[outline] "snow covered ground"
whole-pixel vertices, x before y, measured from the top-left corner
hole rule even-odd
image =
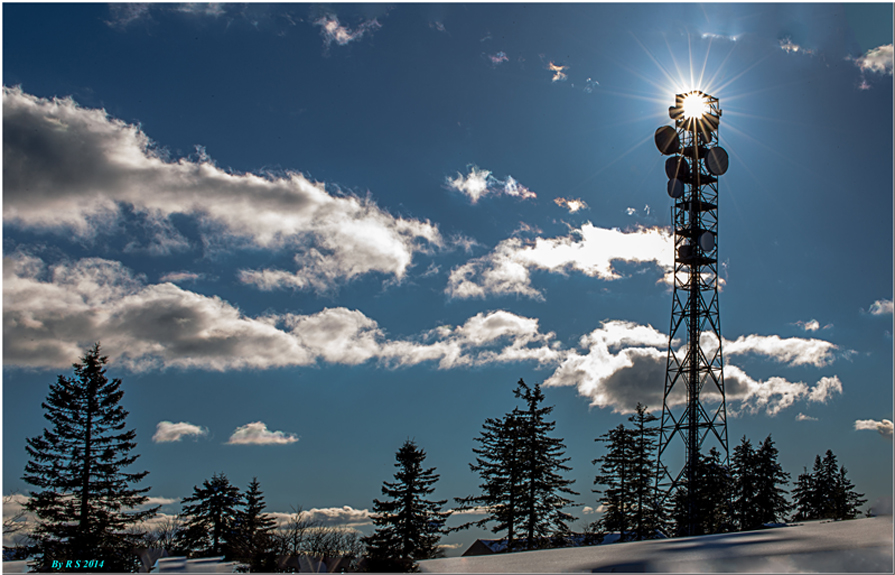
[[[431,573],[550,573],[573,572],[731,572],[795,573],[808,572],[893,572],[893,516],[884,516],[837,522],[823,521],[805,522],[771,529],[696,537],[625,543],[591,547],[544,550],[501,555],[448,558],[420,562],[421,571]]]

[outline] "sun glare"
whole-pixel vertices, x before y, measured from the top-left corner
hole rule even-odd
[[[703,95],[697,92],[693,92],[686,96],[683,101],[683,108],[684,118],[687,119],[698,118],[708,112],[708,105]]]

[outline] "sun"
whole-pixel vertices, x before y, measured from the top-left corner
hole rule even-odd
[[[709,111],[707,102],[704,95],[697,90],[686,95],[682,105],[684,117],[686,119],[700,118]]]

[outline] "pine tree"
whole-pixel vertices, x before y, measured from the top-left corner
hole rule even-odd
[[[657,448],[658,427],[648,425],[659,419],[647,411],[647,407],[638,402],[634,413],[628,420],[633,423],[633,454],[631,460],[631,478],[629,484],[633,495],[631,526],[634,541],[654,538],[663,522],[663,511],[657,497],[656,486],[655,452]]]
[[[446,501],[431,501],[423,498],[434,492],[434,484],[439,477],[434,468],[424,469],[421,465],[427,454],[411,440],[407,440],[397,452],[395,482],[383,482],[382,493],[390,499],[383,501],[374,499],[374,514],[371,519],[376,526],[375,533],[362,539],[367,548],[368,571],[417,571],[416,561],[440,556],[438,543],[444,530],[444,523],[450,512],[440,511]]]
[[[755,454],[755,473],[757,477],[754,507],[758,526],[768,523],[775,523],[784,519],[791,507],[785,495],[787,491],[779,486],[789,484],[790,474],[783,471],[782,467],[777,460],[778,452],[770,435],[768,435]]]
[[[731,471],[734,479],[732,489],[732,501],[733,521],[740,531],[757,529],[761,524],[755,504],[758,488],[759,479],[757,472],[756,452],[747,438],[743,436],[740,444],[735,447],[731,463]]]
[[[521,378],[514,392],[515,396],[523,401],[525,408],[513,410],[520,429],[521,482],[522,512],[521,533],[526,536],[525,549],[533,549],[544,546],[544,542],[551,546],[559,538],[564,538],[570,533],[566,522],[577,519],[562,510],[573,503],[561,494],[579,495],[569,487],[574,481],[563,478],[558,472],[571,470],[565,463],[570,459],[563,457],[564,445],[561,438],[554,438],[547,435],[555,429],[555,423],[544,420],[552,412],[553,406],[541,407],[545,398],[538,384],[531,388]]]
[[[521,459],[519,453],[519,422],[513,413],[499,420],[489,418],[485,421],[484,428],[480,436],[474,439],[481,445],[472,451],[477,455],[475,464],[470,464],[471,471],[479,473],[483,481],[479,486],[482,491],[481,495],[454,499],[459,503],[457,510],[480,508],[489,509],[489,515],[480,520],[467,523],[448,530],[455,531],[468,528],[472,526],[483,528],[491,521],[497,524],[491,529],[495,534],[505,530],[507,534],[507,551],[513,550],[516,545],[516,530],[520,520],[521,510]]]
[[[844,467],[840,468],[835,455],[830,449],[823,458],[816,456],[812,474],[804,473],[800,475],[793,489],[793,495],[796,511],[793,521],[820,519],[851,519],[857,516],[859,507],[866,502],[862,494],[855,491],[854,486],[847,477],[847,472]]]
[[[603,532],[617,532],[621,535],[619,541],[624,541],[629,534],[628,529],[631,523],[631,511],[634,505],[631,483],[633,472],[634,439],[633,432],[620,425],[594,440],[607,444],[607,453],[603,456],[593,460],[593,464],[600,463],[600,472],[594,480],[594,484],[605,486],[603,490],[595,489],[594,493],[604,493],[600,500],[604,508],[603,515],[596,525],[597,529]]]
[[[140,457],[129,453],[136,447],[134,430],[124,431],[127,412],[120,404],[123,395],[120,379],[107,380],[105,367],[108,361],[97,343],[86,352],[80,363],[73,364],[74,377],[59,376],[42,406],[46,411],[45,418],[52,423],[52,430],[44,429],[43,434],[27,440],[26,449],[30,457],[25,469],[24,481],[41,490],[31,492],[25,508],[37,515],[39,523],[33,534],[38,552],[36,568],[48,569],[55,558],[89,555],[104,560],[100,570],[129,571],[138,567],[137,557],[130,550],[144,534],[134,532],[133,527],[155,515],[158,507],[140,511],[129,511],[147,502],[149,487],[138,489],[131,486],[144,478],[149,472],[127,473],[123,471]]]
[[[816,519],[819,517],[819,511],[817,507],[817,492],[814,482],[814,475],[807,472],[807,468],[803,468],[803,473],[799,475],[795,483],[792,491],[793,505],[796,511],[792,519],[794,521],[800,521]]]
[[[833,498],[834,519],[853,519],[858,515],[860,506],[866,503],[866,499],[862,499],[864,494],[856,492],[852,483],[847,477],[847,471],[843,465],[839,470],[835,486],[835,494]]]
[[[696,515],[699,519],[694,535],[700,535],[724,532],[732,529],[729,500],[733,485],[733,480],[728,468],[721,463],[720,454],[713,446],[707,455],[699,454],[696,466],[697,491],[696,496]],[[672,497],[675,532],[677,536],[688,536],[687,487],[680,487]]]
[[[271,534],[275,524],[275,520],[263,512],[265,508],[264,497],[257,478],[253,477],[252,481],[243,496],[244,509],[239,512],[237,517],[236,538],[236,556],[248,563],[252,571],[272,571],[276,568],[275,559],[271,550],[272,545]]]
[[[211,480],[204,480],[202,488],[195,486],[193,495],[182,499],[182,518],[184,522],[178,538],[178,551],[187,553],[192,557],[223,556],[228,559],[234,556],[237,534],[237,519],[240,513],[239,507],[242,503],[242,497],[238,488],[232,485],[224,474],[214,474]]]

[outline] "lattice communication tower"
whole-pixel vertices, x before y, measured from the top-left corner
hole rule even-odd
[[[657,490],[663,505],[676,490],[683,488],[687,491],[688,534],[694,535],[699,524],[697,471],[700,449],[707,439],[719,443],[725,466],[729,464],[729,456],[718,294],[718,178],[728,169],[728,154],[717,144],[721,112],[718,99],[698,91],[675,95],[675,105],[668,109],[675,126],[662,126],[655,132],[655,141],[660,153],[669,156],[664,167],[669,180],[667,190],[674,202],[672,210],[674,230],[674,284],[658,456]],[[683,464],[673,458],[668,446],[676,441],[679,437],[685,447]],[[685,339],[687,345],[676,350],[672,342]]]

